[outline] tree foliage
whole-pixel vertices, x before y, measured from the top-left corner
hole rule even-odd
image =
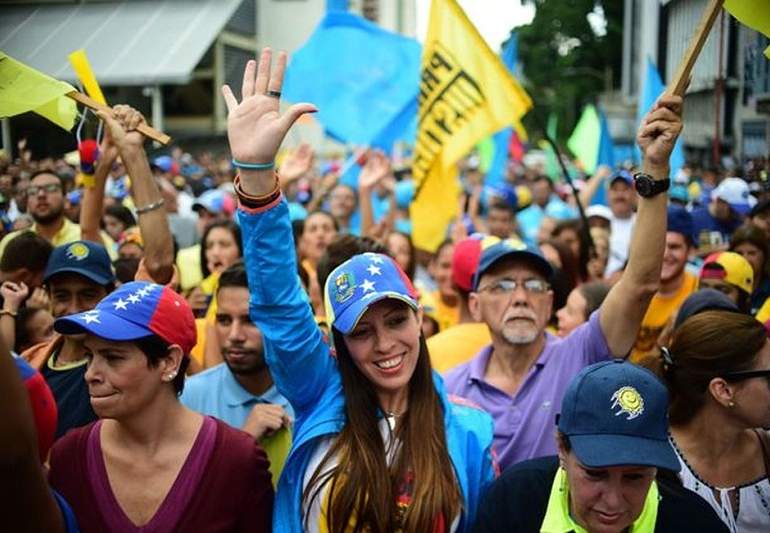
[[[543,130],[549,113],[554,112],[559,118],[559,133],[562,138],[571,130],[583,105],[589,102],[595,102],[598,94],[605,90],[606,80],[609,71],[613,87],[619,85],[622,61],[623,2],[619,0],[524,0],[536,6],[536,13],[532,22],[528,25],[515,28],[518,39],[519,60],[522,65],[527,90],[535,102],[535,108],[526,116],[525,123],[531,134]],[[603,11],[606,22],[606,32],[603,36],[596,33],[590,24],[588,14]]]

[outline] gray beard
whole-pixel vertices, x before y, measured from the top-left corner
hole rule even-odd
[[[502,333],[505,340],[509,343],[513,345],[526,345],[531,343],[535,341],[539,334],[535,331],[529,334],[515,334],[504,329]]]

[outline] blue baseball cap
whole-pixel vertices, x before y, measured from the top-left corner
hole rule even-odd
[[[614,173],[611,177],[609,182],[610,186],[618,180],[624,181],[627,185],[632,186],[634,185],[634,179],[632,174],[628,170],[622,169]]]
[[[44,283],[54,276],[61,273],[73,273],[78,274],[100,285],[107,285],[115,280],[109,256],[104,246],[90,241],[79,240],[71,243],[56,247],[49,258],[44,275]]]
[[[569,438],[571,448],[582,465],[594,468],[628,465],[654,466],[674,471],[680,471],[680,464],[668,438],[668,393],[664,385],[649,371],[624,360],[617,359],[593,364],[583,369],[571,382],[564,395],[558,422],[559,431]]]
[[[678,233],[686,237],[691,244],[695,242],[695,232],[693,219],[690,213],[682,206],[670,205],[667,211],[667,231],[670,232]]]
[[[408,277],[394,260],[387,255],[368,252],[356,255],[332,271],[327,278],[324,292],[327,317],[327,323],[342,333],[347,334],[351,332],[371,304],[389,298],[400,300],[416,311],[419,307],[418,294]]]
[[[64,334],[75,334],[90,333],[106,340],[122,342],[131,341],[154,335],[158,335],[165,343],[179,345],[186,355],[195,347],[197,335],[195,321],[191,308],[183,297],[169,288],[149,282],[137,281],[125,284],[99,302],[94,309],[60,318],[55,321],[54,327],[57,332]]]
[[[192,210],[197,211],[200,209],[205,209],[210,213],[216,215],[223,214],[229,216],[234,213],[236,206],[234,199],[227,193],[218,189],[214,189],[206,191],[200,195],[192,205]]]
[[[495,264],[499,261],[505,258],[519,258],[531,262],[544,276],[549,281],[553,274],[553,268],[550,264],[543,256],[538,248],[526,244],[521,240],[514,238],[510,238],[500,241],[482,241],[482,250],[478,266],[473,278],[473,289],[477,289],[481,276]]]

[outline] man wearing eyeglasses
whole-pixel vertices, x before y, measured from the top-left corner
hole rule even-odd
[[[632,347],[648,304],[659,287],[665,239],[667,195],[670,153],[681,130],[681,98],[663,96],[643,121],[637,139],[644,155],[642,171],[634,177],[639,198],[636,228],[632,238],[628,264],[619,282],[612,288],[601,307],[583,324],[566,337],[558,338],[545,331],[552,312],[553,294],[549,283],[554,270],[537,250],[515,240],[502,241],[483,250],[475,276],[469,306],[476,319],[486,323],[493,341],[469,362],[454,369],[445,377],[448,391],[476,403],[492,415],[495,423],[495,447],[501,468],[529,459],[556,454],[553,425],[568,383],[587,365],[616,356],[625,358]]]
[[[27,191],[27,212],[31,215],[35,222],[31,229],[36,233],[47,240],[55,247],[74,242],[81,239],[81,227],[67,218],[65,212],[65,192],[63,179],[52,171],[42,170],[32,175]],[[0,243],[0,259],[4,253],[7,243],[21,232],[15,231],[5,236]],[[102,238],[108,251],[114,256],[114,244],[110,238],[102,233]]]

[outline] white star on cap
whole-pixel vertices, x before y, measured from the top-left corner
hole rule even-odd
[[[132,294],[127,297],[128,302],[136,304],[141,298],[136,294]]]
[[[100,323],[98,316],[98,311],[94,311],[87,314],[82,315],[81,317],[84,321],[85,319],[86,324],[89,324],[93,322],[98,323]]]
[[[376,266],[374,265],[376,264],[372,264],[366,269],[370,274],[371,275],[381,275],[381,271],[380,267]]]
[[[373,263],[377,264],[381,264],[383,263],[383,259],[378,255],[372,253],[371,260]]]
[[[120,298],[119,300],[113,303],[115,310],[121,309],[122,310],[126,310],[127,308],[127,302]]]
[[[361,285],[362,290],[365,292],[374,291],[374,284],[371,280],[365,279]]]

